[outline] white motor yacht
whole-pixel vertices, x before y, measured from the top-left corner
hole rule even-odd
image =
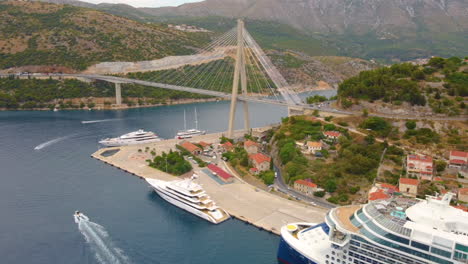
[[[216,205],[214,201],[207,195],[200,185],[194,182],[197,176],[195,175],[188,179],[169,181],[165,181],[147,178],[146,180],[152,187],[160,197],[172,204],[210,222],[216,224],[220,223],[230,218],[228,213]]]
[[[143,131],[145,130],[140,129],[140,130],[133,132],[128,133],[116,138],[107,138],[100,141],[98,142],[101,144],[112,147],[119,146],[139,144],[149,143],[154,142],[161,141],[161,137],[160,139],[154,132]]]

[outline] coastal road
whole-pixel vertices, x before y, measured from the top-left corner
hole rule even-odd
[[[275,164],[274,168],[276,177],[274,183],[274,185],[277,189],[279,191],[286,194],[291,196],[296,197],[306,202],[313,203],[314,203],[318,206],[323,207],[329,209],[336,207],[336,205],[330,203],[319,198],[313,197],[308,196],[301,193],[292,189],[286,184],[285,183],[281,173],[281,171]]]

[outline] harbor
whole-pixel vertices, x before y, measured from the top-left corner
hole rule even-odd
[[[321,222],[325,216],[326,210],[321,208],[290,200],[257,188],[243,181],[225,162],[221,161],[218,165],[236,177],[232,183],[223,184],[207,174],[204,169],[195,166],[193,172],[199,175],[198,182],[216,203],[233,217],[264,230],[279,235],[281,227],[290,222]],[[156,155],[176,149],[176,145],[182,141],[178,139],[170,139],[146,144],[107,148],[103,148],[92,154],[92,157],[142,179],[148,178],[169,181],[179,178],[159,170],[149,167],[146,160],[152,158],[150,152],[154,151]],[[224,133],[214,133],[191,138],[190,141],[216,143]],[[235,137],[241,137],[245,131],[235,131]],[[253,135],[266,129],[261,128],[252,130]]]

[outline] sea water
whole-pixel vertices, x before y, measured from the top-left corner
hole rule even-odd
[[[214,225],[167,203],[156,195],[146,183],[138,178],[91,158],[90,155],[100,147],[97,142],[102,138],[118,136],[141,128],[155,132],[163,138],[173,138],[177,130],[183,129],[183,111],[187,111],[187,127],[194,123],[194,109],[197,108],[199,128],[211,132],[226,131],[229,102],[222,101],[207,103],[112,111],[14,111],[0,112],[0,263],[44,263],[102,263],[96,255],[98,241],[90,241],[90,236],[104,230],[106,236],[102,238],[104,242],[113,241],[108,246],[113,254],[121,253],[129,263],[244,263],[269,264],[276,263],[276,253],[279,237],[261,230],[237,220],[229,220],[219,225]],[[262,104],[250,104],[251,125],[255,127],[278,123],[287,113],[287,108]],[[96,226],[77,226],[72,215],[76,209],[84,212]],[[242,128],[242,114],[240,106],[237,112],[236,128]]]

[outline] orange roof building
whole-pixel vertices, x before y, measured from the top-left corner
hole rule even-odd
[[[257,153],[260,145],[256,142],[249,140],[248,140],[244,142],[244,148],[247,152],[249,154],[253,154]]]
[[[382,199],[386,199],[390,198],[390,195],[386,193],[382,190],[380,190],[369,194],[368,200],[371,201],[379,200]]]
[[[455,168],[464,168],[468,166],[468,152],[458,151],[452,150],[454,151],[450,151],[449,162],[449,166]]]
[[[419,182],[420,181],[416,179],[404,178],[400,178],[399,183],[399,189],[401,193],[406,195],[415,197],[417,194]]]
[[[307,195],[312,196],[317,190],[318,186],[315,184],[309,181],[301,179],[294,181],[294,189],[295,189]]]
[[[270,166],[271,158],[261,153],[255,153],[257,154],[252,154],[249,156],[249,160],[250,160],[252,166],[258,170],[260,172],[269,170]]]
[[[429,156],[412,154],[407,156],[406,163],[407,171],[409,175],[415,176],[421,179],[430,180],[432,180],[434,170],[433,165],[433,158]]]
[[[234,147],[234,145],[229,141],[227,141],[219,146],[225,151],[231,151]]]
[[[200,141],[198,144],[204,149],[205,149],[211,146],[213,144],[202,141]]]
[[[337,131],[325,131],[323,134],[328,138],[336,139],[340,137],[341,135],[341,133]]]
[[[196,155],[200,154],[202,150],[197,146],[190,142],[186,141],[182,141],[180,144],[181,148],[182,147],[194,155]]]
[[[323,146],[322,142],[320,141],[308,141],[306,144],[307,149],[309,153],[313,153],[313,154],[317,151],[321,151]]]

